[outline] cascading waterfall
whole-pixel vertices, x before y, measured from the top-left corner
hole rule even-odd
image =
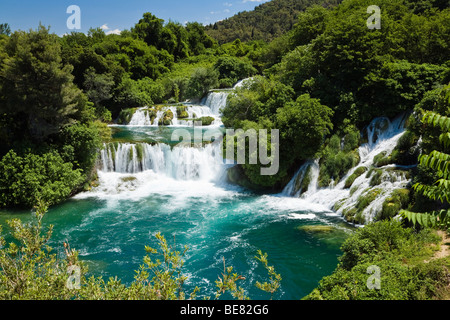
[[[225,107],[227,102],[228,96],[230,92],[228,91],[219,91],[217,92],[213,91],[208,94],[206,98],[204,99],[203,104],[209,107],[213,115],[220,115],[221,113],[221,109]]]
[[[215,119],[210,125],[217,126],[222,125],[221,118],[221,111],[226,105],[229,94],[237,88],[241,87],[250,81],[251,81],[251,78],[240,80],[232,89],[213,90],[209,92],[207,96],[203,99],[200,105],[188,103],[183,104],[188,115],[188,118],[179,119],[177,113],[177,106],[166,106],[161,110],[157,111],[155,116],[152,118],[149,112],[149,107],[143,107],[136,110],[132,116],[128,124],[130,126],[149,126],[158,127],[162,118],[163,118],[165,113],[169,110],[173,113],[173,118],[170,125],[173,126],[193,126],[194,120],[204,117],[212,117]]]
[[[374,158],[382,152],[389,156],[396,146],[398,141],[404,132],[404,116],[399,116],[391,122],[388,118],[378,118],[373,120],[366,130],[367,142],[359,147],[360,163],[352,169],[339,181],[327,188],[317,189],[320,170],[318,160],[306,162],[298,171],[282,193],[287,196],[300,197],[310,202],[320,204],[343,215],[350,210],[354,210],[363,197],[375,197],[362,211],[364,221],[371,222],[381,210],[384,202],[396,189],[406,188],[411,181],[404,170],[394,170],[402,166],[389,165],[378,168],[377,178],[379,182],[375,185],[371,184],[371,180],[373,173]],[[346,188],[345,181],[360,167],[365,167],[367,172],[356,178],[350,188]],[[303,190],[306,184],[308,189]]]
[[[105,145],[101,153],[101,166],[100,171],[105,172],[113,172],[127,174],[134,174],[151,170],[157,174],[162,175],[178,180],[209,180],[219,176],[223,169],[223,159],[221,153],[221,146],[218,144],[208,144],[203,147],[176,147],[172,148],[168,145],[164,144],[151,145],[146,143],[133,144],[127,143],[111,143]]]
[[[179,119],[177,113],[177,106],[165,107],[163,110],[157,111],[155,119],[151,119],[148,111],[148,107],[140,108],[134,113],[128,125],[131,126],[147,126],[158,127],[160,121],[163,117],[165,112],[169,110],[173,113],[173,118],[171,122],[171,126],[192,126],[195,118],[196,119],[203,117],[213,117],[217,120],[212,124],[221,124],[219,117],[214,114],[208,106],[196,105],[186,105],[186,111],[188,115],[187,119]]]

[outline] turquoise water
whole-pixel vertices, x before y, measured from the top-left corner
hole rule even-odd
[[[251,299],[267,299],[271,297],[255,287],[256,281],[266,281],[266,270],[254,259],[258,249],[268,254],[269,262],[282,276],[281,290],[273,298],[287,300],[301,299],[315,288],[322,277],[331,274],[337,265],[341,244],[352,230],[337,215],[319,206],[300,199],[277,195],[259,195],[228,184],[222,179],[210,181],[206,180],[178,180],[148,171],[136,174],[100,173],[100,187],[92,191],[81,194],[57,206],[51,207],[44,219],[44,223],[55,225],[51,245],[62,253],[62,242],[67,242],[80,253],[80,258],[88,263],[90,274],[107,277],[116,276],[126,283],[131,283],[145,253],[144,246],[158,247],[154,234],[161,232],[169,242],[182,250],[185,244],[189,247],[185,260],[184,273],[189,277],[186,288],[189,293],[195,286],[201,287],[200,296],[214,296],[216,280],[223,270],[223,257],[228,266],[233,266],[235,272],[246,278],[240,284]],[[298,228],[307,225],[320,225],[324,224],[335,226],[335,231],[328,233],[309,233]],[[32,216],[29,212],[4,212],[0,213],[0,224],[5,225],[5,221],[12,218],[27,220]]]

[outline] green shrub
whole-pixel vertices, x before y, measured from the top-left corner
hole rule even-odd
[[[333,274],[322,279],[318,287],[311,292],[305,299],[310,300],[421,300],[441,298],[441,289],[447,286],[449,277],[448,264],[445,260],[436,260],[429,263],[422,262],[433,254],[432,245],[440,242],[440,237],[428,229],[417,232],[410,228],[404,228],[400,221],[384,221],[370,224],[358,230],[344,242],[341,248],[343,255],[339,258],[340,262]],[[380,289],[370,289],[367,284],[371,275],[367,272],[372,265],[380,269]]]
[[[409,201],[410,189],[398,189],[393,191],[390,197],[386,199],[382,206],[382,210],[377,218],[378,220],[387,219],[391,218],[399,214],[401,209],[405,209]]]
[[[206,116],[205,117],[201,117],[201,118],[194,119],[194,122],[201,122],[202,126],[207,126],[211,125],[214,120],[215,122],[215,118],[214,117]]]
[[[177,106],[177,118],[180,119],[184,119],[189,117],[187,110],[186,112],[187,107],[183,105],[184,106]]]
[[[366,172],[368,170],[367,167],[358,167],[354,172],[353,174],[349,176],[345,182],[345,188],[347,189],[351,187],[356,179]]]
[[[83,176],[80,169],[73,170],[73,164],[64,162],[61,156],[55,151],[40,155],[30,153],[22,157],[11,150],[0,160],[0,188],[2,192],[0,194],[0,207],[18,206],[30,208],[37,204],[41,200],[51,205],[55,204],[66,199],[84,180]]]

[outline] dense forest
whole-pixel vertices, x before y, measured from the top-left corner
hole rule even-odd
[[[382,215],[379,220],[388,220],[402,212],[407,226],[448,228],[450,127],[450,8],[447,0],[395,1],[381,0],[308,1],[274,0],[258,6],[253,12],[245,12],[210,26],[193,23],[166,22],[147,12],[132,28],[117,35],[107,35],[100,29],[91,29],[88,34],[74,32],[59,38],[44,26],[28,31],[11,31],[7,24],[0,25],[0,207],[32,207],[41,203],[47,206],[59,203],[95,183],[98,151],[111,136],[110,124],[117,120],[126,109],[158,104],[200,100],[211,88],[230,88],[239,80],[250,77],[254,79],[230,96],[223,114],[223,122],[229,129],[280,129],[280,171],[274,176],[259,175],[262,164],[243,164],[230,169],[229,177],[233,182],[258,191],[275,192],[283,189],[301,164],[310,159],[320,158],[320,185],[324,187],[341,178],[355,165],[355,151],[363,140],[360,131],[378,116],[393,117],[403,113],[408,114],[407,131],[391,157],[379,160],[385,164],[418,165],[413,172],[413,183],[406,198],[399,198],[400,205]],[[424,253],[405,249],[405,245],[429,244],[436,240],[429,233],[411,234],[402,227],[384,222],[359,234],[345,245],[345,253],[335,274],[324,280],[308,299],[409,298],[429,298],[437,295],[429,286],[444,286],[443,269],[435,265],[411,270],[395,254],[405,255],[411,260]],[[351,281],[342,283],[364,267],[381,259],[383,250],[387,250],[391,264],[389,279],[395,279],[398,269],[402,277],[386,292],[365,296],[362,287],[359,295],[351,291]],[[369,16],[366,8],[377,4],[382,10],[381,29],[368,29],[366,22]],[[63,283],[57,273],[46,272],[59,284]],[[421,156],[412,147],[421,141]],[[405,293],[398,292],[406,283],[410,285]],[[18,238],[33,236],[22,230]],[[22,286],[26,297],[34,295]],[[130,289],[129,297],[140,296]],[[153,298],[153,291],[142,296]],[[418,273],[414,283],[407,282]],[[44,239],[39,238],[38,244],[45,244]],[[67,257],[77,260],[71,252]],[[60,292],[62,299],[69,294]],[[105,298],[105,291],[97,297]]]
[[[254,10],[250,11],[241,12],[230,18],[222,20],[210,25],[206,26],[206,33],[215,39],[221,44],[233,41],[239,39],[246,42],[256,40],[261,40],[268,42],[282,36],[293,28],[297,21],[298,14],[310,6],[317,4],[326,8],[336,5],[342,1],[336,0],[273,0],[257,6]]]

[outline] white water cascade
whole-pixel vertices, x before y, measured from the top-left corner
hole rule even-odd
[[[150,170],[157,174],[162,175],[178,180],[204,180],[213,179],[222,173],[224,168],[220,145],[210,144],[200,147],[176,147],[172,148],[168,145],[164,144],[153,145],[145,143],[134,144],[126,143],[112,144],[106,144],[101,153],[101,166],[100,170],[103,172],[113,172],[127,174],[134,174]]]
[[[136,110],[131,119],[128,125],[131,126],[152,126],[157,127],[161,118],[162,118],[167,110],[171,111],[173,115],[171,126],[193,126],[194,122],[194,119],[198,119],[204,117],[212,117],[215,119],[211,125],[214,126],[222,126],[221,117],[221,111],[226,105],[229,94],[234,90],[241,87],[250,81],[251,81],[251,78],[243,79],[236,83],[234,87],[229,89],[213,90],[210,91],[200,104],[184,103],[188,117],[183,119],[179,119],[177,113],[177,106],[166,106],[156,113],[156,118],[151,119],[149,111],[149,107],[143,107]]]
[[[386,118],[378,118],[373,120],[371,124],[367,127],[367,142],[359,147],[360,163],[348,172],[347,175],[327,188],[318,188],[318,181],[320,172],[319,159],[306,162],[298,171],[288,185],[284,189],[283,194],[287,196],[300,197],[310,202],[322,205],[327,208],[340,214],[344,214],[346,211],[354,209],[363,197],[368,197],[369,193],[376,191],[377,195],[373,201],[363,210],[362,214],[366,223],[372,221],[381,210],[384,202],[391,195],[394,190],[399,189],[406,188],[410,181],[405,171],[395,170],[397,165],[389,165],[378,168],[381,172],[378,178],[382,182],[374,186],[370,185],[371,176],[365,173],[357,177],[350,188],[345,188],[345,183],[348,177],[354,173],[359,167],[365,167],[367,172],[371,173],[370,169],[373,169],[374,158],[382,152],[389,156],[396,146],[398,141],[404,132],[404,117],[400,116],[392,121]],[[308,190],[302,190],[306,186]]]
[[[220,110],[226,106],[227,101],[230,91],[211,91],[211,93],[210,91],[205,99],[204,98],[203,104],[209,107],[209,108],[214,115],[220,115],[221,111]]]
[[[152,120],[148,111],[148,107],[139,108],[133,115],[128,125],[131,126],[147,126],[158,127],[160,119],[164,116],[164,113],[168,110],[172,111],[173,117],[171,126],[192,126],[195,118],[196,119],[203,117],[211,117],[216,118],[212,125],[221,125],[220,117],[214,114],[209,106],[197,105],[192,105],[186,104],[186,111],[189,116],[185,119],[179,119],[177,115],[177,107],[175,106],[167,107],[157,112],[156,117]]]

